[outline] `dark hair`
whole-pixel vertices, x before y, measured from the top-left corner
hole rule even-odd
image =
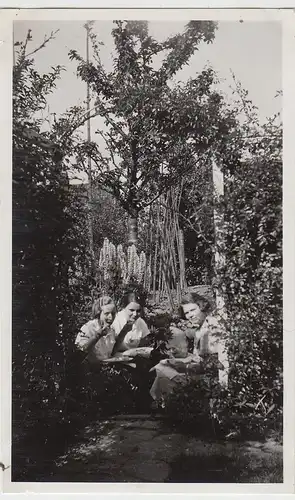
[[[139,304],[140,304],[141,308],[144,308],[145,304],[145,301],[143,296],[136,290],[130,289],[132,290],[126,290],[123,294],[121,298],[119,303],[121,308],[123,309],[128,306],[131,302],[135,302]]]
[[[188,293],[182,296],[180,303],[179,310],[179,314],[182,319],[186,319],[185,318],[182,305],[187,304],[193,303],[198,305],[200,307],[201,311],[207,314],[212,311],[212,306],[210,301],[207,298],[196,292],[188,292]]]
[[[112,304],[115,306],[114,300],[109,296],[102,296],[100,297],[94,301],[92,308],[92,315],[93,319],[99,318],[101,314],[102,310],[102,307],[106,305]]]

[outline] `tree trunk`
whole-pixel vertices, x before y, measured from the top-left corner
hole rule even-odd
[[[128,244],[137,246],[138,236],[138,215],[139,211],[137,205],[137,181],[138,163],[137,140],[136,138],[133,138],[131,142],[131,149],[132,163],[130,167],[129,176],[129,184],[128,201],[129,207],[128,234]],[[129,123],[130,130],[132,128]]]
[[[137,214],[133,214],[129,216],[128,223],[128,245],[133,245],[133,243],[136,247],[138,240],[138,212]]]
[[[91,261],[91,270],[96,279],[96,270],[94,249],[93,226],[93,204],[92,181],[92,169],[91,158],[92,157],[88,156],[87,165],[88,163],[88,203],[89,207],[88,220],[89,244],[90,257]],[[91,102],[90,93],[90,86],[87,82],[87,100],[86,98],[87,106],[88,117],[87,124],[87,140],[89,144],[91,141],[91,124],[89,116],[90,116],[90,100]],[[86,58],[88,64],[89,62],[89,27],[86,27]]]

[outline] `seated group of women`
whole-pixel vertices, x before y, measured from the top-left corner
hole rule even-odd
[[[177,386],[186,381],[188,377],[199,377],[204,367],[204,359],[211,358],[220,359],[222,340],[220,335],[221,331],[219,324],[212,314],[210,302],[204,297],[196,293],[188,293],[182,298],[179,309],[179,313],[182,320],[180,329],[171,323],[164,347],[160,359],[153,355],[157,339],[153,336],[147,324],[143,318],[144,312],[144,302],[137,292],[132,290],[125,293],[120,302],[120,309],[117,313],[115,303],[111,297],[104,296],[96,300],[93,305],[92,312],[93,319],[84,324],[78,334],[75,343],[78,349],[85,353],[85,359],[92,365],[114,363],[128,366],[137,371],[144,367],[147,372],[153,375],[150,388],[150,397],[159,404]],[[219,363],[218,369],[226,368]]]

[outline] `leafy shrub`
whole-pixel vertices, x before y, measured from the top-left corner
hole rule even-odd
[[[197,379],[189,378],[164,399],[163,404],[165,413],[173,420],[182,425],[183,429],[196,435],[210,438],[214,437],[221,438],[232,435],[241,438],[264,438],[274,432],[277,438],[281,435],[282,430],[281,413],[280,409],[282,404],[280,386],[274,390],[265,392],[264,396],[256,405],[249,403],[249,395],[246,387],[239,395],[230,389],[226,389],[220,386],[216,378],[207,375]],[[265,402],[264,411],[259,407],[263,398]]]
[[[86,415],[87,420],[103,416],[108,416],[122,412],[132,412],[136,407],[137,397],[139,388],[134,379],[131,369],[121,367],[120,369],[110,366],[101,366],[92,368],[85,364],[78,366],[81,375],[79,383],[73,395],[75,399],[74,402],[75,411],[81,412]],[[72,413],[69,413],[69,417],[72,418]]]
[[[86,236],[87,214],[77,192],[69,185],[67,173],[69,169],[68,157],[74,151],[76,136],[68,132],[79,115],[79,108],[72,109],[44,131],[42,113],[46,108],[46,98],[54,89],[62,68],[53,68],[51,73],[42,75],[35,71],[33,60],[25,54],[31,36],[29,31],[26,41],[20,44],[14,67],[13,80],[13,302],[12,347],[13,354],[12,381],[13,476],[17,480],[24,477],[31,465],[35,466],[38,461],[37,454],[51,446],[53,436],[59,435],[58,427],[66,436],[64,424],[69,423],[69,395],[78,377],[70,362],[80,311],[84,309],[84,295],[88,294],[93,282]],[[68,427],[68,433],[73,432],[74,427]],[[26,456],[21,452],[26,448]]]
[[[216,402],[221,400],[226,395],[226,391],[220,388],[216,382],[216,378],[212,377],[207,374],[194,378],[189,377],[182,384],[175,388],[173,392],[166,397],[163,402],[164,411],[171,418],[180,424],[190,432],[192,431],[195,435],[209,436],[220,432],[220,415],[216,413]]]
[[[253,144],[250,159],[237,167],[232,177],[229,181],[225,222],[225,231],[227,235],[225,254],[225,265],[220,274],[226,299],[228,315],[226,326],[228,333],[228,344],[231,363],[230,405],[235,407],[247,426],[262,431],[271,427],[282,431],[283,347],[282,267],[282,170],[281,147],[281,124],[276,126],[270,122],[263,130],[263,137]]]
[[[254,116],[252,121],[236,130],[235,145],[240,147],[245,157],[234,165],[227,162],[227,154],[218,157],[226,175],[225,194],[219,201],[219,211],[225,215],[217,222],[217,228],[223,237],[218,250],[222,252],[225,261],[219,263],[215,277],[214,285],[225,299],[227,316],[224,320],[226,340],[230,361],[229,386],[227,391],[222,393],[222,397],[213,398],[217,424],[229,432],[233,430],[243,434],[255,434],[266,435],[269,431],[282,432],[283,350],[282,265],[282,125],[276,122],[276,117],[259,129]],[[192,382],[176,391],[167,407],[168,411],[182,416],[184,422],[203,412],[210,421],[213,412],[208,410],[208,402],[199,385]],[[204,395],[204,406],[202,412],[196,400],[201,401]],[[206,390],[214,391],[211,382]]]

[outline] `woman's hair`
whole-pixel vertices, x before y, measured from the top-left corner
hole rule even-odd
[[[212,311],[212,306],[210,302],[207,298],[196,292],[188,292],[188,293],[182,296],[180,303],[179,310],[179,314],[182,319],[186,319],[185,318],[182,305],[186,304],[190,304],[193,303],[198,305],[203,313],[207,314]]]
[[[107,296],[102,296],[97,299],[94,302],[92,306],[92,315],[93,319],[99,318],[101,314],[102,310],[102,307],[106,305],[112,304],[115,306],[114,300],[111,297]]]
[[[131,289],[124,292],[120,300],[119,305],[120,303],[120,308],[124,309],[126,307],[132,302],[134,302],[138,303],[143,309],[145,305],[145,301],[143,296],[136,290]]]

